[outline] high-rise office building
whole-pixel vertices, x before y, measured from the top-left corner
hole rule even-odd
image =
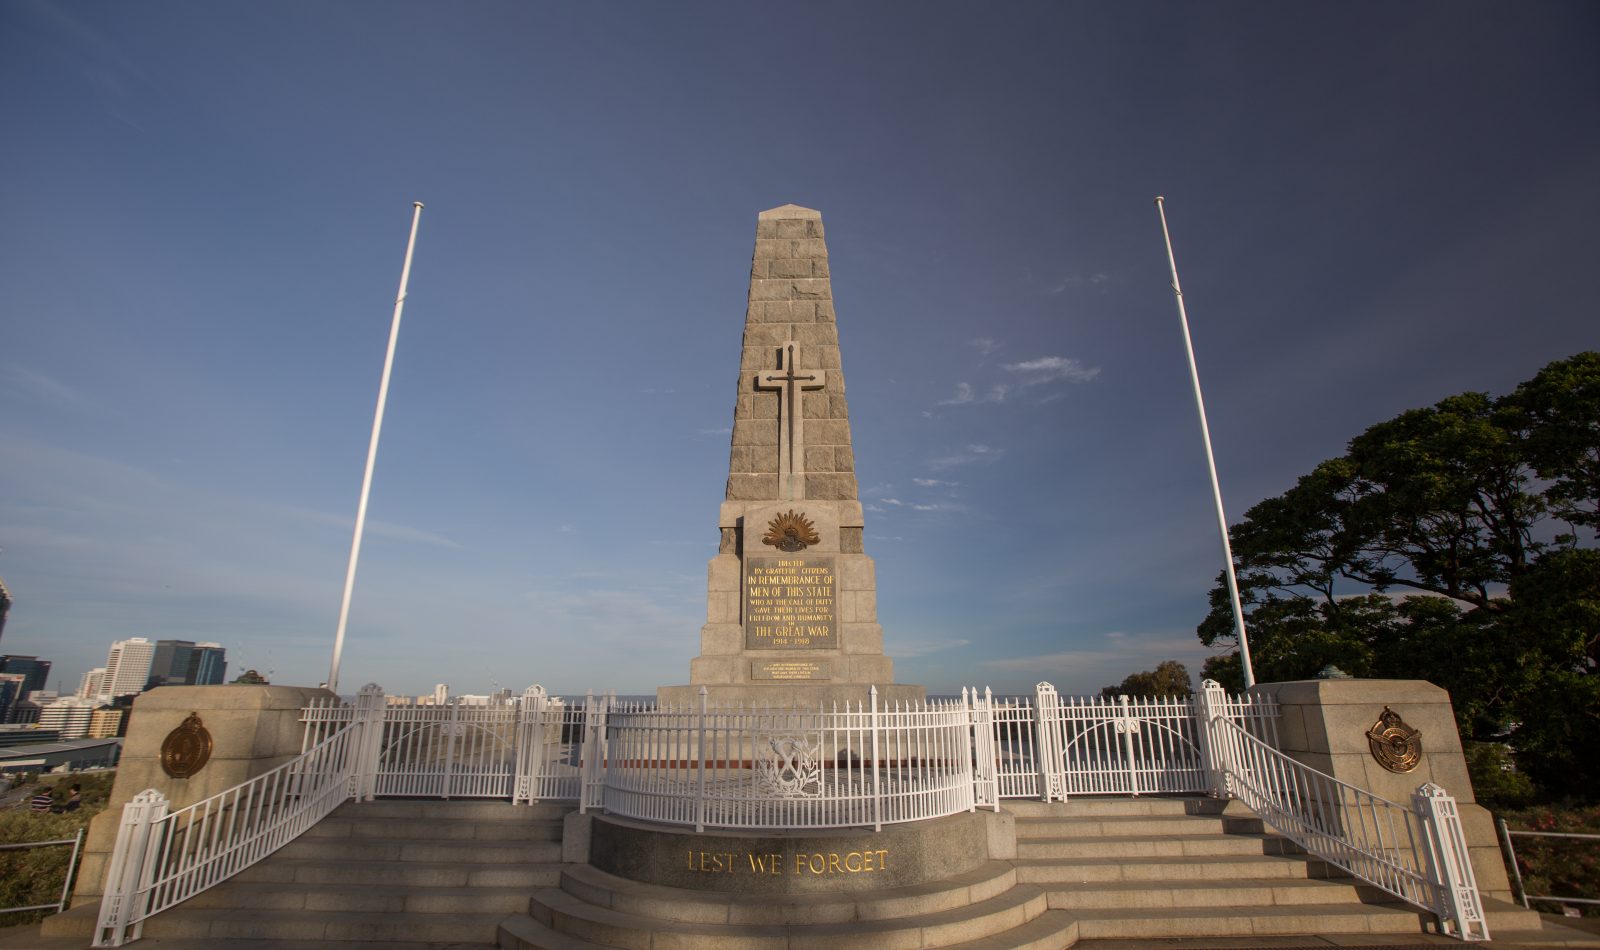
[[[0,672],[0,723],[9,723],[13,707],[21,701],[26,694],[26,677],[20,674],[9,674]]]
[[[105,680],[106,669],[103,667],[92,669],[85,673],[80,683],[80,687],[74,695],[80,698],[92,699],[100,695],[102,685]]]
[[[132,695],[143,691],[149,679],[156,645],[146,638],[136,637],[114,642],[109,652],[104,679],[101,684],[100,695],[105,696]]]
[[[214,642],[199,642],[191,652],[187,671],[189,685],[219,685],[224,683],[226,670],[225,648]]]
[[[25,692],[46,689],[52,661],[40,659],[36,656],[0,655],[0,673],[18,674],[26,677]]]
[[[4,581],[0,581],[0,637],[3,637],[6,620],[12,601],[10,593],[3,582]]]
[[[165,685],[215,685],[223,683],[226,665],[224,648],[220,644],[208,642],[198,643],[185,640],[157,640],[155,645],[147,688]]]

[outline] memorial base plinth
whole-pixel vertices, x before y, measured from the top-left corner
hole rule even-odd
[[[975,868],[992,859],[1015,857],[1015,843],[1010,814],[975,812],[935,819],[886,826],[880,831],[849,829],[790,831],[704,831],[645,823],[606,815],[589,816],[587,864],[612,875],[637,882],[692,890],[740,893],[801,894],[854,892],[919,884],[946,879]]]
[[[727,709],[740,706],[803,710],[830,709],[836,704],[868,705],[871,701],[870,684],[824,683],[716,684],[706,686],[708,707]],[[924,686],[909,684],[877,685],[879,709],[886,709],[890,703],[924,702],[927,695]],[[657,701],[661,706],[696,707],[700,704],[700,685],[678,685],[657,688]]]

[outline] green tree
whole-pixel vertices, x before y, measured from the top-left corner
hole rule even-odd
[[[1585,353],[1551,364],[1504,398],[1468,392],[1373,426],[1350,441],[1344,455],[1321,463],[1283,495],[1260,502],[1231,531],[1256,678],[1267,681],[1309,678],[1330,664],[1354,676],[1427,678],[1450,691],[1465,736],[1511,744],[1518,762],[1547,791],[1594,789],[1600,767],[1600,552],[1580,546],[1579,528],[1600,529],[1600,354]],[[1197,635],[1208,647],[1235,647],[1231,608],[1220,577]],[[1236,651],[1208,659],[1203,674],[1233,688],[1242,685]]]
[[[1544,493],[1553,513],[1575,526],[1586,526],[1600,537],[1600,353],[1586,352],[1548,366],[1522,385],[1506,400],[1508,410],[1516,414],[1526,446],[1526,456],[1540,477],[1552,483]]]
[[[1134,673],[1125,678],[1120,685],[1104,687],[1101,691],[1102,697],[1113,698],[1122,695],[1134,697],[1166,697],[1189,698],[1193,693],[1190,675],[1185,666],[1180,662],[1169,660],[1158,664],[1155,670]]]

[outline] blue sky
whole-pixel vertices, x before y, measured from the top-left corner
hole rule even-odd
[[[1089,691],[1172,657],[1197,670],[1206,653],[1193,636],[1221,558],[1153,195],[1165,194],[1230,515],[1278,493],[1368,425],[1464,389],[1504,392],[1548,362],[1600,344],[1592,308],[1600,169],[1600,10],[1591,4],[490,3],[7,3],[0,16],[0,572],[16,601],[0,650],[49,656],[67,690],[123,636],[214,640],[276,682],[314,684],[326,677],[360,477],[412,200],[426,201],[375,481],[340,686],[478,692],[496,685],[645,692],[685,680],[704,614],[704,564],[715,552],[755,214],[791,201],[824,213],[881,621],[902,682]]]

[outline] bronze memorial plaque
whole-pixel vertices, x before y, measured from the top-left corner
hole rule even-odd
[[[826,681],[830,680],[828,663],[808,660],[771,660],[751,662],[751,679],[756,680],[799,681]]]
[[[746,649],[780,650],[837,648],[837,599],[836,557],[795,555],[783,557],[747,557],[745,561],[743,617]]]
[[[200,771],[208,761],[213,749],[212,737],[197,714],[192,712],[187,718],[167,735],[160,748],[160,764],[168,776],[175,778],[188,778]]]

